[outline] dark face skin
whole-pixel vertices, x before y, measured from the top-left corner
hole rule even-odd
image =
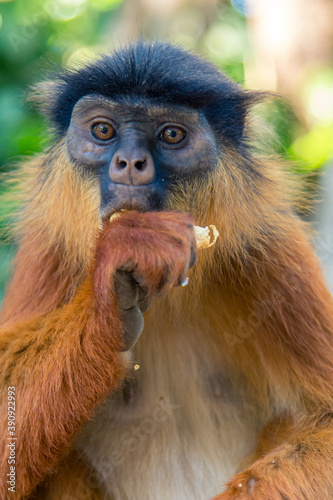
[[[75,105],[67,135],[67,146],[70,157],[79,168],[95,172],[99,176],[101,191],[101,217],[108,217],[114,212],[124,208],[145,211],[163,209],[167,200],[169,191],[175,182],[183,181],[196,175],[201,175],[213,169],[216,163],[218,151],[214,134],[203,114],[190,108],[172,106],[164,107],[148,104],[142,100],[135,104],[119,102],[97,95],[90,95],[82,98]]]

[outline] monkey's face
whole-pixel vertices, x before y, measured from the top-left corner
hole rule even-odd
[[[217,161],[218,150],[213,131],[202,113],[187,107],[153,105],[144,99],[135,101],[127,99],[113,100],[97,95],[89,95],[80,99],[74,107],[67,135],[67,146],[70,157],[78,169],[92,172],[99,178],[101,193],[101,216],[105,217],[120,209],[159,210],[165,208],[173,187],[180,182],[184,184],[195,177],[204,175],[214,168]]]

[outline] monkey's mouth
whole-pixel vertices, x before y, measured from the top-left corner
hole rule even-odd
[[[104,199],[100,212],[102,220],[107,220],[116,212],[123,210],[136,210],[141,212],[161,210],[163,208],[165,195],[161,190],[158,185],[152,184],[145,186],[130,186],[117,184],[109,188],[107,196]]]
[[[148,208],[142,204],[135,202],[128,202],[124,201],[109,209],[107,207],[105,210],[101,211],[101,217],[104,219],[109,219],[113,214],[118,212],[121,211],[128,211],[133,210],[141,212],[148,211],[149,211],[149,208]]]

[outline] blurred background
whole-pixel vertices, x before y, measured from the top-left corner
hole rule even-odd
[[[274,139],[270,145],[279,154],[292,161],[291,166],[301,178],[306,174],[310,175],[314,183],[323,186],[312,222],[318,231],[315,241],[318,254],[322,261],[329,284],[333,290],[333,33],[333,0],[0,0],[0,170],[5,173],[12,171],[22,155],[33,155],[41,150],[47,139],[45,124],[36,111],[25,103],[26,88],[42,79],[46,71],[57,66],[76,66],[141,35],[145,38],[170,40],[204,55],[235,80],[251,89],[268,89],[281,93],[282,99],[263,105],[259,111],[262,123],[273,130]],[[0,301],[9,272],[14,247],[6,232],[13,207],[2,196],[0,203],[0,235]],[[0,194],[4,195],[9,188],[0,180]]]

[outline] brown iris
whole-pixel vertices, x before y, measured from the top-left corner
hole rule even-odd
[[[182,128],[174,126],[168,126],[161,132],[160,137],[163,141],[169,144],[177,144],[181,142],[186,136],[186,133]]]
[[[97,123],[92,127],[91,131],[93,136],[98,139],[104,141],[110,140],[112,138],[116,135],[115,129],[109,123],[103,122],[99,122],[101,123]]]

